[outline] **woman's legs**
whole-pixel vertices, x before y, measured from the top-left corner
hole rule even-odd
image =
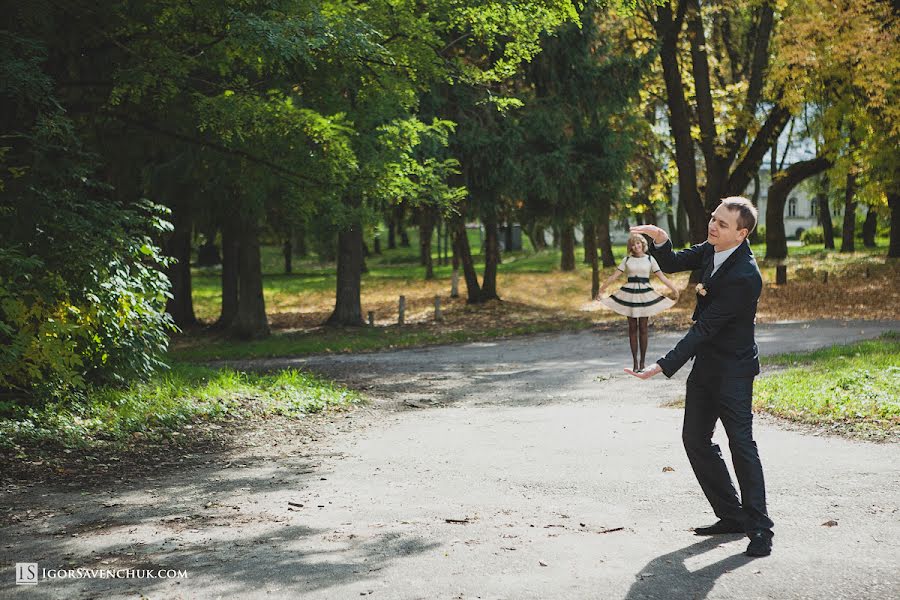
[[[638,360],[638,319],[636,318],[628,317],[629,333],[630,346],[633,358],[633,371],[639,371]]]
[[[639,327],[640,351],[640,362],[639,367],[641,370],[645,368],[645,360],[648,343],[648,325],[649,317],[641,317],[638,319]]]

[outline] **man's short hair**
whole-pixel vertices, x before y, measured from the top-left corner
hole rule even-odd
[[[748,235],[753,232],[757,224],[758,218],[758,211],[751,201],[743,197],[737,196],[734,196],[721,199],[721,204],[725,206],[729,211],[738,211],[738,216],[737,223],[739,229],[744,228],[748,229]]]

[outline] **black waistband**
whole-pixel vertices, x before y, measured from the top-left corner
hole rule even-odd
[[[647,277],[628,276],[628,282],[637,283],[649,283],[650,279]]]

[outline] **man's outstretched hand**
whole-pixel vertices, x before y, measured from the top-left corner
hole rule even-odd
[[[662,368],[658,364],[654,363],[640,372],[636,372],[631,369],[627,368],[624,369],[625,372],[641,379],[648,379],[662,372]]]
[[[630,227],[630,233],[635,234],[642,234],[647,235],[652,238],[655,244],[660,245],[664,243],[668,238],[666,231],[654,225],[641,225],[637,226]]]

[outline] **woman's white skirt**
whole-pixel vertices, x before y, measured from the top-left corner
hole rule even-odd
[[[660,294],[648,285],[629,282],[613,294],[606,298],[600,299],[601,304],[621,315],[634,318],[653,316],[673,306],[677,302]]]

